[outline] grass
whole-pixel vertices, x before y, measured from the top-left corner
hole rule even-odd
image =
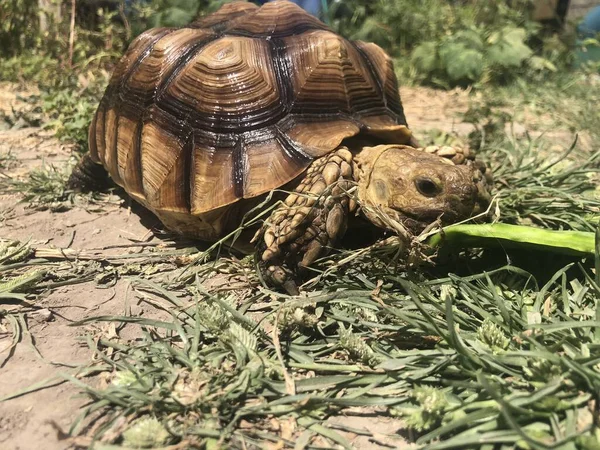
[[[392,237],[369,248],[336,253],[322,260],[308,293],[292,298],[261,286],[251,259],[238,260],[227,255],[205,254],[194,248],[158,248],[129,256],[106,258],[101,251],[74,253],[37,248],[18,263],[2,260],[2,275],[13,281],[39,273],[35,286],[3,289],[18,300],[33,302],[38,293],[71,283],[94,280],[101,285],[120,278],[129,280],[138,299],[162,311],[162,320],[128,315],[93,317],[77,324],[107,322],[139,328],[140,339],[128,341],[117,336],[86,339],[96,362],[85,370],[90,374],[105,373],[109,383],[102,389],[80,377],[64,376],[90,398],[69,432],[83,435],[94,448],[147,448],[174,445],[178,448],[262,448],[269,443],[285,448],[320,448],[324,445],[351,448],[350,433],[362,433],[374,443],[382,437],[326,420],[358,408],[401,418],[416,444],[433,449],[476,447],[563,448],[593,448],[600,442],[598,416],[600,384],[599,281],[593,271],[593,261],[572,260],[538,274],[519,264],[505,264],[507,259],[517,260],[518,250],[504,249],[487,252],[469,251],[451,254],[449,263],[439,259],[437,267],[412,268],[395,259],[400,243]],[[495,219],[506,223],[533,224],[552,229],[595,230],[599,201],[593,189],[598,164],[596,154],[574,163],[568,148],[551,161],[544,154],[541,141],[514,141],[507,137],[488,142],[497,176]],[[11,349],[27,337],[16,309],[2,319],[12,330]],[[225,279],[219,288],[205,289],[205,282],[217,275]],[[545,254],[527,254],[536,265]],[[151,268],[166,261],[159,276]],[[18,253],[19,246],[12,243],[9,254]]]
[[[575,147],[575,142],[570,148],[555,154],[548,150],[543,140],[534,141],[530,140],[516,141],[510,139],[499,144],[491,143],[486,151],[490,153],[497,183],[503,186],[498,191],[499,208],[496,219],[503,222],[525,224],[532,223],[546,228],[594,231],[600,212],[600,198],[596,190],[598,179],[600,152],[585,154],[569,158]]]
[[[75,162],[75,159],[59,166],[43,163],[41,167],[33,169],[24,176],[19,178],[13,178],[9,176],[0,179],[0,187],[4,192],[20,194],[22,202],[27,203],[27,207],[34,210],[49,210],[53,212],[64,212],[76,206],[82,206],[89,210],[97,210],[99,204],[116,203],[115,197],[103,192],[77,193],[67,188],[67,182]]]
[[[14,154],[13,155],[11,152],[1,153],[0,154],[0,170],[6,170],[15,167],[17,159]]]
[[[5,192],[13,192],[20,193],[24,202],[27,202],[29,207],[38,210],[50,209],[52,211],[64,211],[70,208],[73,202],[73,193],[66,190],[66,184],[72,167],[71,163],[59,168],[53,165],[45,165],[28,173],[24,179],[14,179],[10,178],[3,180],[2,186]]]
[[[294,437],[283,438],[272,431],[290,420],[301,433],[302,448],[315,448],[310,440],[318,435],[345,448],[352,448],[344,432],[356,431],[342,426],[328,426],[325,418],[341,414],[347,407],[384,407],[389,414],[400,416],[414,432],[418,444],[428,444],[428,448],[456,448],[483,443],[549,448],[569,444],[589,449],[597,437],[596,409],[600,378],[597,304],[600,288],[587,267],[573,263],[554,274],[549,282],[540,285],[530,274],[516,267],[507,266],[466,277],[452,276],[426,280],[422,275],[373,268],[367,275],[351,271],[335,283],[326,283],[303,298],[293,299],[249,285],[245,300],[234,290],[216,294],[203,289],[208,266],[196,267],[196,281],[182,288],[129,275],[138,298],[165,312],[166,320],[108,316],[90,318],[81,323],[113,322],[140,327],[142,338],[128,343],[117,337],[87,340],[96,361],[94,372],[106,372],[111,383],[103,390],[70,377],[91,399],[70,432],[79,433],[88,418],[93,417],[92,439],[105,444],[121,444],[124,448],[157,447],[173,444],[195,447],[222,445],[236,448],[278,442],[286,449],[298,445]]]
[[[555,127],[559,130],[570,130],[573,134],[584,131],[590,134],[594,140],[600,138],[600,119],[595,110],[595,106],[600,100],[600,80],[596,71],[562,72],[542,79],[537,83],[525,82],[520,80],[505,86],[498,86],[490,87],[484,94],[486,98],[504,107],[514,121],[527,123],[528,127],[548,131]]]

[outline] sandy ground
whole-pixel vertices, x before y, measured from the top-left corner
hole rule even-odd
[[[71,322],[98,315],[123,313],[128,283],[122,280],[110,289],[100,289],[92,282],[59,288],[41,296],[35,306],[40,311],[28,313],[26,318],[30,331],[41,354],[37,355],[26,339],[16,347],[14,355],[3,364],[6,353],[0,353],[0,398],[65,373],[74,374],[74,366],[90,362],[90,352],[80,339],[86,333],[107,333],[99,326],[71,327]],[[0,238],[27,240],[50,247],[71,248],[81,250],[121,244],[130,244],[132,239],[141,240],[148,237],[153,225],[159,226],[152,217],[131,213],[126,205],[107,205],[103,211],[92,212],[79,207],[64,212],[34,211],[19,202],[20,196],[0,192]],[[0,450],[45,449],[50,450],[70,448],[71,442],[60,439],[59,429],[68,430],[85,401],[71,383],[63,384],[0,403]],[[401,90],[406,113],[412,130],[440,129],[466,135],[473,127],[460,122],[460,116],[468,107],[468,93],[459,90],[443,92],[420,88],[409,88]],[[18,177],[44,163],[64,164],[69,158],[71,148],[52,137],[52,133],[36,127],[0,130],[0,155],[9,153],[16,158],[8,168],[0,169],[2,176]],[[370,430],[386,448],[408,448],[406,441],[396,434],[403,425],[397,420],[384,417],[358,417],[350,414],[331,420]],[[20,92],[12,85],[0,84],[0,111],[7,113],[24,106],[18,95],[28,96],[33,92]],[[349,436],[356,449],[384,448],[366,437]],[[0,321],[0,350],[9,344],[10,334],[3,331]],[[137,314],[152,315],[152,311],[139,307]]]
[[[4,363],[6,352],[0,355],[0,398],[17,392],[45,380],[49,380],[63,373],[74,373],[73,367],[89,362],[91,354],[80,338],[87,333],[103,333],[102,329],[94,326],[70,327],[70,323],[92,316],[123,313],[126,282],[120,282],[111,289],[98,289],[92,281],[82,284],[58,288],[40,298],[35,306],[41,313],[32,312],[26,315],[27,323],[41,357],[26,343],[17,344],[15,354]],[[90,212],[82,208],[75,208],[65,212],[33,211],[20,202],[20,195],[0,193],[0,237],[30,242],[49,247],[83,249],[131,243],[131,239],[141,239],[149,233],[149,227],[141,223],[144,218],[116,205],[108,205],[103,212]],[[57,428],[68,430],[86,399],[77,396],[78,390],[72,384],[64,383],[54,387],[0,403],[0,448],[7,450],[18,449],[63,449],[69,447],[69,442],[58,440]],[[53,164],[61,168],[70,157],[71,148],[52,137],[52,133],[37,127],[0,131],[0,155],[12,154],[16,159],[7,169],[1,169],[3,176],[18,177],[43,164]],[[0,106],[6,112],[23,106],[18,99],[19,94],[26,96],[32,93],[15,91],[13,86],[0,84]],[[3,333],[0,325],[0,350],[9,344],[9,333]]]

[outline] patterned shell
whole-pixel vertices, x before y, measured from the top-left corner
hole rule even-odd
[[[89,143],[91,157],[106,168],[114,180],[132,196],[161,216],[168,214],[199,216],[242,199],[252,198],[284,185],[304,172],[313,159],[332,151],[346,138],[362,133],[370,134],[389,143],[407,143],[411,135],[407,128],[391,58],[376,44],[349,41],[332,32],[326,25],[290,2],[274,0],[261,7],[245,2],[228,3],[216,12],[184,27],[151,29],[136,38],[118,64],[90,127]]]

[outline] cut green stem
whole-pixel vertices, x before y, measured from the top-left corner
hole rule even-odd
[[[550,230],[526,226],[503,224],[456,225],[447,227],[443,231],[432,236],[425,242],[433,248],[449,246],[467,248],[498,247],[511,248],[534,249],[577,256],[595,256],[595,233],[591,232]]]

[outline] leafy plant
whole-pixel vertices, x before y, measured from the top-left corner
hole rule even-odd
[[[450,2],[442,0],[403,0],[392,2],[381,0],[372,2],[353,0],[349,2],[334,2],[331,9],[331,22],[338,31],[351,38],[377,42],[395,57],[397,68],[406,80],[406,76],[442,86],[503,81],[517,76],[553,71],[564,52],[543,51],[541,55],[536,55],[531,43],[533,37],[545,43],[541,27],[529,18],[533,1],[523,0],[508,2],[486,2],[470,0],[458,2]]]
[[[60,62],[52,57],[32,51],[27,51],[19,55],[2,59],[0,57],[0,77],[2,80],[22,83],[31,82],[41,85],[45,85],[54,84],[59,71]]]
[[[159,27],[163,26],[170,27],[178,27],[183,26],[203,15],[216,11],[220,7],[229,0],[153,0],[148,9],[147,13],[149,25],[153,27]]]
[[[80,152],[85,152],[87,148],[88,134],[88,128],[99,101],[108,82],[108,75],[105,71],[95,74],[88,72],[88,78],[81,75],[78,84],[68,85],[60,89],[49,90],[43,94],[43,109],[50,119],[46,126],[55,130],[57,137],[78,144]]]
[[[525,29],[508,26],[496,31],[487,31],[483,28],[479,27],[468,30],[459,31],[455,34],[442,37],[440,41],[428,41],[418,45],[411,54],[411,61],[422,76],[429,81],[438,80],[438,84],[443,84],[446,79],[452,84],[467,84],[475,82],[504,81],[508,78],[521,74],[526,67],[536,70],[557,71],[556,67],[550,61],[538,56],[534,56],[532,49],[526,44],[527,34]]]
[[[38,29],[38,0],[3,0],[0,4],[0,56],[6,57],[15,55],[30,47],[34,44]]]

